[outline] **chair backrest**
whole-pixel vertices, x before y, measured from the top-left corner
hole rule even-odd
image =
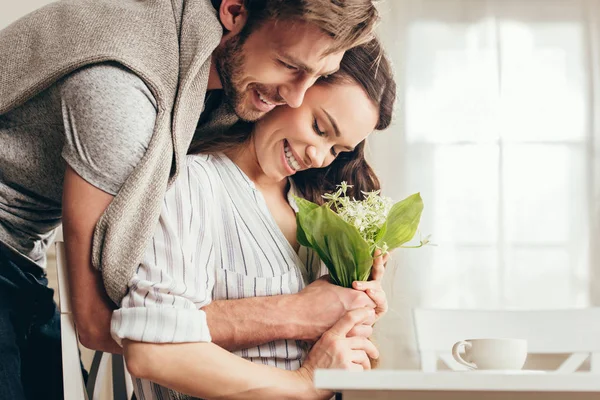
[[[59,307],[61,319],[61,342],[63,365],[63,376],[64,400],[99,399],[102,393],[103,384],[108,374],[112,373],[113,395],[113,400],[128,400],[132,398],[133,392],[133,386],[131,378],[124,365],[122,356],[109,354],[98,351],[95,354],[89,373],[87,387],[85,387],[80,365],[80,357],[77,334],[71,307],[64,245],[62,241],[57,241],[55,246],[56,250],[56,259],[59,299]],[[109,359],[112,366],[109,372]]]
[[[452,345],[457,341],[471,338],[498,337],[527,339],[529,354],[548,354],[573,353],[555,372],[575,372],[587,358],[591,357],[590,364],[592,372],[600,372],[600,308],[549,310],[462,310],[422,309],[418,308],[413,310],[414,323],[418,349],[420,353],[422,371],[433,371],[437,370],[437,359],[439,358],[452,369],[457,370],[466,369],[452,358],[451,351]]]

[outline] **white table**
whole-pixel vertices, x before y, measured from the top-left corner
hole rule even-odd
[[[600,399],[600,374],[586,372],[566,374],[551,373],[488,373],[443,371],[426,373],[419,371],[391,370],[379,370],[363,372],[354,372],[339,370],[317,370],[315,376],[315,386],[320,389],[332,390],[342,393],[343,400],[367,399],[372,400],[390,399],[419,400],[440,398],[446,400],[462,399],[493,400],[505,399],[550,400],[575,400]]]

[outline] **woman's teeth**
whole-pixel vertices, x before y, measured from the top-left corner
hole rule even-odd
[[[260,92],[257,92],[259,97],[261,101],[268,105],[273,105],[273,103],[271,103],[264,98],[261,94]]]
[[[294,157],[288,145],[285,145],[284,148],[286,161],[290,167],[297,171],[300,169],[300,165]]]

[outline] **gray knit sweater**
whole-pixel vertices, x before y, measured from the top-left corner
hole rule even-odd
[[[17,107],[67,74],[85,65],[107,61],[115,61],[130,69],[144,81],[155,97],[158,111],[153,135],[145,155],[98,222],[94,235],[92,260],[95,267],[101,270],[106,290],[111,299],[118,304],[126,292],[128,282],[140,261],[157,222],[163,197],[169,183],[173,181],[193,136],[202,109],[207,86],[211,54],[222,38],[222,29],[210,0],[64,0],[46,6],[19,20],[0,32],[0,115]]]

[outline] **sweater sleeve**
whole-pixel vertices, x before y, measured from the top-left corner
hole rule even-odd
[[[128,286],[128,292],[122,301],[120,309],[113,312],[111,331],[113,338],[120,344],[123,339],[145,342],[160,343],[209,342],[211,338],[205,313],[200,309],[210,303],[215,280],[214,252],[211,228],[212,183],[207,170],[203,170],[196,165],[191,166],[189,161],[166,195],[162,208],[158,226],[142,261]]]
[[[76,71],[66,77],[60,84],[60,101],[65,133],[65,142],[62,155],[67,164],[90,184],[112,195],[116,195],[125,181],[145,154],[152,136],[157,113],[156,102],[149,89],[139,77],[125,68],[113,63],[102,63],[89,66]]]

